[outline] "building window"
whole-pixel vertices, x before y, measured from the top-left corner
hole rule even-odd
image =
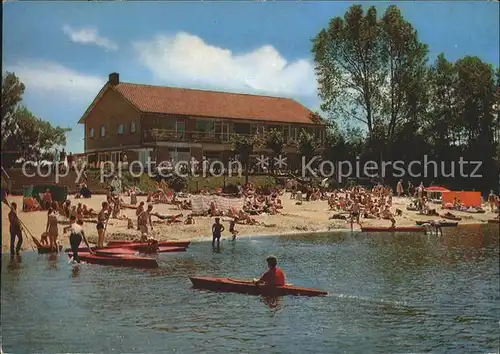
[[[105,137],[106,133],[106,128],[105,126],[101,126],[100,131],[100,135],[101,137]]]
[[[122,135],[124,131],[124,127],[123,124],[120,124],[117,129],[117,134]]]
[[[135,122],[131,122],[130,125],[130,131],[131,133],[135,133],[136,131],[136,124]]]
[[[90,128],[89,131],[89,136],[90,138],[94,138],[95,132],[94,133],[94,128]]]
[[[214,129],[214,121],[212,120],[196,120],[196,126],[195,130],[201,132],[206,132],[213,131]]]

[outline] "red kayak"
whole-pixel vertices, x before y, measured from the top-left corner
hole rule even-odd
[[[375,226],[371,227],[361,227],[361,231],[366,232],[424,232],[426,231],[425,227],[417,226],[402,226],[398,227],[398,226],[394,227]]]
[[[149,244],[146,242],[142,243],[140,242],[136,242],[128,240],[112,240],[107,243],[108,246],[119,247],[143,247]],[[161,247],[182,247],[186,248],[189,247],[190,243],[189,241],[159,241],[158,244]]]
[[[126,267],[147,268],[158,268],[158,263],[155,258],[141,257],[130,255],[104,255],[85,253],[78,253],[80,260],[89,263],[93,264],[106,265]],[[68,253],[69,258],[73,256],[72,253]]]
[[[104,254],[132,254],[141,253],[148,254],[159,253],[182,252],[186,251],[186,248],[182,247],[159,247],[156,249],[152,249],[148,246],[140,245],[145,247],[133,247],[119,246],[109,247],[109,246],[101,248],[91,247],[91,251],[98,252]],[[88,247],[81,247],[77,250],[80,252],[88,252]],[[67,248],[64,252],[72,252],[71,248]]]
[[[252,282],[218,277],[189,277],[192,283],[194,288],[209,290],[220,292],[230,292],[254,295],[279,296],[289,295],[302,296],[323,296],[329,294],[322,290],[306,288],[290,285],[274,287],[258,286]]]

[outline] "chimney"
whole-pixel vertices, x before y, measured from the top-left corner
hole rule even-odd
[[[111,73],[110,72],[108,81],[111,86],[115,86],[119,84],[119,73]]]

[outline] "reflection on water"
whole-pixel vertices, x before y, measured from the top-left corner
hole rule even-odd
[[[108,267],[84,264],[76,266],[69,264],[65,255],[38,255],[26,252],[22,257],[2,257],[2,342],[6,352],[116,352],[164,353],[166,349],[184,353],[210,352],[323,353],[352,352],[480,352],[495,351],[498,345],[499,242],[498,226],[445,228],[443,236],[415,234],[354,233],[348,232],[252,239],[240,237],[234,242],[224,242],[219,249],[211,247],[211,243],[195,243],[184,253],[159,255],[160,268],[152,270]],[[330,293],[325,297],[266,297],[193,290],[188,277],[208,275],[247,279],[258,277],[266,268],[265,258],[270,254],[276,255],[288,282],[301,286],[324,289]]]

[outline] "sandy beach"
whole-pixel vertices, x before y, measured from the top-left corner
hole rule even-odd
[[[305,202],[301,205],[296,205],[295,200],[291,200],[288,193],[282,196],[283,209],[279,215],[261,215],[253,217],[266,225],[243,225],[237,224],[236,228],[239,232],[239,236],[263,236],[310,232],[322,232],[332,230],[350,229],[350,224],[343,220],[328,220],[329,216],[336,213],[329,210],[327,202],[322,200],[310,202]],[[153,217],[154,228],[151,235],[158,240],[183,240],[198,241],[211,239],[211,226],[214,218],[206,217],[195,217],[196,225],[186,225],[179,223],[168,225],[160,222],[157,218]],[[413,211],[407,211],[406,207],[409,203],[409,199],[394,197],[392,210],[399,209],[403,210],[403,216],[396,218],[398,226],[415,226],[415,221],[441,218],[419,215]],[[20,211],[19,216],[30,232],[38,238],[44,232],[46,224],[46,211],[28,212]],[[139,231],[127,229],[127,220],[110,219],[106,234],[106,240],[117,239],[131,239],[140,237]],[[460,224],[481,224],[486,223],[488,219],[493,219],[496,215],[489,211],[482,214],[474,214],[452,211],[456,215],[462,217]],[[10,240],[8,216],[8,208],[2,205],[2,252],[8,251]],[[169,215],[183,213],[185,217],[191,212],[187,210],[180,210],[171,204],[154,204],[154,212]],[[74,203],[83,202],[95,210],[99,210],[101,202],[105,200],[105,195],[96,195],[89,199],[73,199],[72,195],[68,198]],[[390,222],[386,220],[370,219],[361,219],[361,223],[365,226],[390,226]],[[96,223],[85,223],[85,231],[91,242],[97,239]],[[60,226],[59,240],[64,246],[68,246],[68,236],[62,233],[63,221]],[[31,249],[33,244],[30,237],[25,233],[23,248],[25,250]],[[121,212],[136,221],[135,210],[123,208]],[[22,196],[10,196],[8,200],[22,206]],[[229,231],[223,232],[223,238],[230,237]],[[228,230],[229,223],[222,218],[223,223]],[[355,225],[353,230],[360,230],[359,226]],[[140,197],[138,201],[145,201],[145,197]],[[438,206],[438,213],[443,212]],[[125,203],[129,198],[125,197]]]

